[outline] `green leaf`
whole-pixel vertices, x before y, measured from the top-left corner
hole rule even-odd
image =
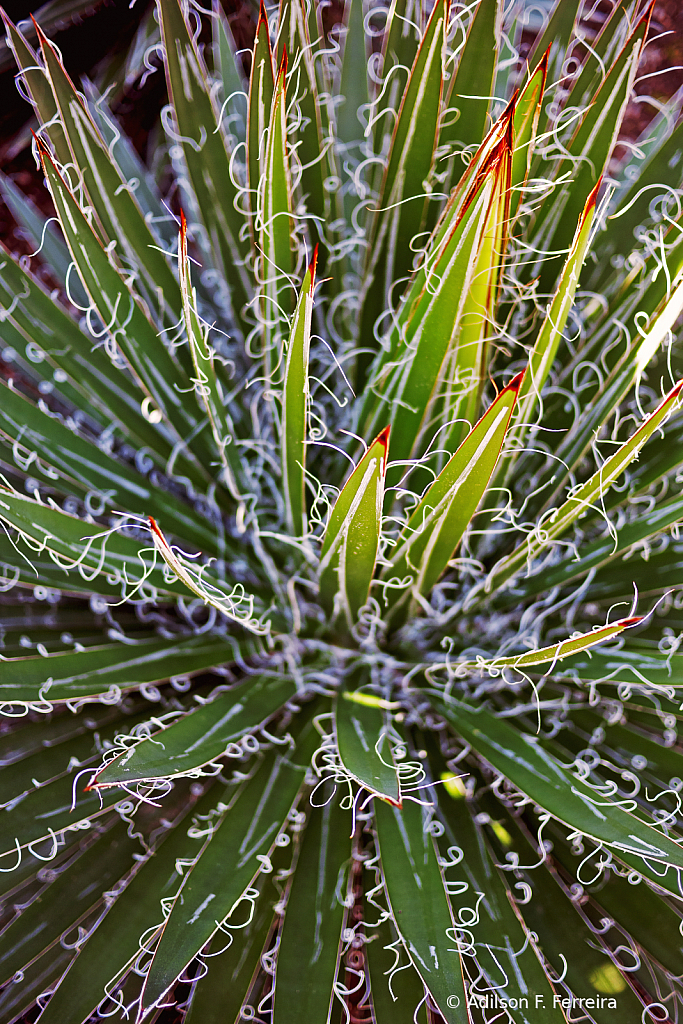
[[[213,579],[204,572],[205,566],[195,564],[179,549],[170,545],[153,517],[149,517],[149,521],[155,553],[159,555],[170,571],[171,578],[175,578],[205,603],[255,634],[267,634],[271,627],[271,619],[264,623],[254,615],[255,601],[254,596],[247,593],[241,584],[235,584],[230,591],[220,582]]]
[[[259,16],[255,37],[249,85],[248,137],[247,153],[248,161],[248,179],[252,213],[257,212],[262,170],[265,166],[265,156],[275,82],[267,14],[263,2],[260,7]]]
[[[654,279],[643,296],[636,292],[627,297],[624,308],[616,309],[607,324],[622,320],[624,314],[635,329],[633,339],[618,348],[619,355],[604,382],[588,396],[584,392],[583,399],[585,403],[583,414],[556,449],[551,483],[560,478],[560,485],[549,500],[548,505],[556,501],[566,474],[573,470],[579,461],[587,452],[596,434],[609,419],[635,382],[639,383],[648,365],[665,343],[683,309],[683,279],[671,290],[671,280],[661,275],[653,275]],[[599,331],[594,341],[603,348],[614,342],[614,338]],[[615,324],[618,334],[621,328]]]
[[[405,952],[403,945],[394,928],[390,916],[375,923],[376,907],[374,903],[366,909],[369,919],[366,929],[368,941],[365,951],[370,981],[373,1018],[376,1024],[428,1024],[424,985],[420,976]],[[396,971],[397,957],[402,951],[405,961]]]
[[[219,117],[208,82],[202,59],[184,18],[179,0],[169,0],[158,5],[166,62],[167,83],[191,188],[186,194],[188,200],[192,194],[196,200],[196,209],[192,209],[192,215],[199,218],[205,231],[206,247],[230,290],[232,305],[236,317],[241,317],[243,305],[251,298],[252,289],[245,263],[248,251],[247,237],[242,230],[246,223],[235,205],[241,190],[231,163],[231,155],[227,152],[219,123]]]
[[[13,447],[23,468],[32,472],[53,484],[58,479],[61,489],[71,493],[77,492],[105,508],[129,511],[140,515],[152,510],[164,520],[174,535],[214,554],[218,553],[216,529],[167,491],[153,484],[123,462],[117,460],[14,390],[0,381],[0,433]]]
[[[524,376],[519,373],[501,392],[420,500],[398,538],[390,567],[384,568],[383,577],[389,585],[398,586],[413,574],[411,587],[400,590],[385,588],[385,600],[390,604],[390,614],[409,603],[415,612],[413,594],[427,595],[438,580],[452,558],[486,490],[501,450]]]
[[[66,281],[72,260],[69,251],[52,222],[46,218],[30,199],[18,188],[10,177],[0,171],[0,195],[15,219],[29,235],[31,243],[35,250],[40,252],[40,257],[56,272],[58,279]],[[81,307],[87,304],[85,293],[77,279],[70,282],[71,293]]]
[[[618,558],[627,556],[631,550],[638,551],[635,546],[673,526],[683,519],[683,496],[677,495],[657,505],[650,511],[619,528],[610,525],[607,536],[581,546],[579,557],[544,570],[542,579],[531,579],[522,583],[521,589],[525,597],[559,586],[563,586],[589,572],[601,569],[615,563]],[[633,568],[635,559],[621,561],[618,567],[619,572]],[[609,577],[609,570],[596,579],[598,585]],[[674,560],[670,558],[670,567],[674,567]]]
[[[488,114],[493,93],[493,87],[498,55],[499,25],[499,0],[481,0],[472,13],[464,46],[461,52],[457,70],[453,74],[442,120],[447,120],[439,135],[439,146],[455,147],[458,153],[477,148],[486,132]]]
[[[515,417],[515,423],[530,423],[534,408],[540,396],[556,357],[570,311],[573,305],[581,271],[589,246],[598,193],[601,183],[600,179],[588,198],[578,223],[575,235],[554,295],[545,313],[542,325],[529,357],[529,367],[521,387]]]
[[[478,393],[480,347],[476,342],[464,357],[460,344],[462,319],[469,300],[476,301],[479,296],[470,292],[478,268],[483,276],[474,286],[477,294],[488,278],[483,254],[498,233],[500,206],[509,181],[510,140],[504,136],[492,149],[466,191],[460,191],[453,207],[447,207],[424,272],[417,276],[402,312],[401,333],[398,337],[394,361],[384,364],[371,385],[379,399],[375,414],[363,430],[373,429],[380,420],[392,420],[392,456],[395,462],[412,459],[424,451],[432,439],[432,414],[445,382],[449,381],[452,403]],[[482,310],[471,309],[470,329],[480,340],[484,325]],[[460,362],[467,364],[464,380],[460,381]]]
[[[629,463],[636,457],[647,440],[668,417],[677,406],[683,383],[679,382],[652,413],[646,418],[631,438],[620,446],[586,482],[578,487],[572,495],[559,508],[553,509],[537,522],[534,529],[525,542],[493,567],[486,583],[486,588],[489,593],[494,587],[498,588],[527,562],[531,562],[550,542],[560,536],[583,512],[590,508],[620,475]]]
[[[235,743],[238,739],[262,725],[298,693],[295,682],[288,678],[263,675],[252,678],[227,692],[222,693],[110,761],[98,774],[92,784],[99,789],[126,784],[132,781],[172,778],[189,773],[223,756],[231,745],[242,757],[242,749]]]
[[[244,643],[209,635],[202,635],[183,639],[159,639],[131,644],[116,644],[44,656],[40,655],[3,659],[0,663],[0,700],[12,704],[39,704],[48,700],[50,704],[99,695],[117,696],[121,691],[145,684],[157,683],[178,676],[190,675],[232,662]]]
[[[356,621],[360,608],[366,603],[374,573],[380,533],[390,428],[386,427],[375,439],[348,479],[331,510],[320,555],[319,580],[321,602],[329,614],[336,614],[337,593],[340,608],[349,630]]]
[[[52,744],[48,735],[49,729],[44,729],[44,748],[11,763],[11,769],[0,775],[0,806],[6,806],[17,803],[22,796],[55,780],[79,766],[95,768],[99,762],[102,749],[110,745],[125,724],[129,728],[148,723],[150,707],[144,699],[132,702],[137,705],[138,713],[123,713],[109,707],[108,717],[96,716],[92,727],[80,730],[80,734]],[[37,704],[44,712],[47,705]],[[16,713],[19,708],[13,705],[12,710]]]
[[[547,50],[530,76],[520,95],[515,107],[513,119],[514,142],[511,177],[510,217],[514,217],[522,198],[534,150],[546,82],[549,52]]]
[[[154,567],[153,547],[114,530],[101,527],[93,522],[88,522],[50,506],[26,497],[4,487],[0,487],[0,520],[18,531],[27,551],[46,550],[57,566],[64,571],[64,585],[68,586],[68,573],[72,572],[88,583],[102,572],[114,577],[107,582],[113,583],[130,598],[143,586],[154,587],[162,593],[182,596],[185,592],[177,581],[167,583],[161,570]],[[19,551],[15,559],[27,556],[24,552]]]
[[[598,889],[589,888],[591,909],[597,917],[619,921],[619,931],[622,927],[650,958],[654,958],[668,971],[676,972],[683,949],[683,941],[680,930],[680,918],[670,905],[643,882],[635,885],[615,872],[610,872],[609,881]],[[556,856],[562,866],[575,872],[581,859],[570,855],[566,842],[558,845]]]
[[[127,837],[127,824],[120,821],[109,832],[94,843],[71,865],[41,891],[37,898],[10,922],[0,938],[0,979],[3,983],[62,937],[66,938],[88,911],[103,898],[105,892],[116,884],[122,876],[135,864],[134,855],[141,855],[140,841]]]
[[[75,406],[85,405],[103,418],[114,421],[123,436],[129,439],[134,447],[146,447],[161,469],[174,463],[177,471],[188,476],[195,485],[205,485],[205,479],[200,467],[190,461],[181,450],[174,459],[174,445],[150,420],[151,411],[144,415],[149,402],[145,403],[145,394],[131,385],[130,377],[110,360],[103,348],[95,347],[96,339],[85,335],[67,314],[6,250],[0,247],[0,297],[5,308],[6,321],[0,321],[0,337],[10,324],[23,336],[23,343],[35,346],[35,351],[41,352],[53,372],[52,377],[74,389]]]
[[[546,964],[546,970],[552,971],[552,978],[564,978],[564,983],[555,983],[561,999],[593,1000],[594,1008],[590,1011],[597,1024],[611,1024],[610,1018],[614,1019],[614,1009],[598,1003],[599,993],[596,983],[607,968],[616,971],[610,950],[597,945],[594,930],[586,923],[586,918],[561,881],[557,871],[542,867],[521,876],[531,890],[531,898],[518,907],[527,929],[535,933]],[[620,1024],[642,1024],[643,1005],[637,995],[625,982],[616,996]],[[519,843],[518,853],[522,863],[526,863],[530,854],[537,854],[537,846],[532,842]],[[517,819],[505,816],[505,826],[513,837],[518,835]],[[564,1005],[571,1017],[571,1003]]]
[[[107,241],[117,241],[139,280],[138,287],[143,284],[150,303],[161,303],[161,317],[173,325],[179,317],[181,305],[178,283],[160,249],[160,239],[152,230],[125,179],[114,163],[88,111],[67,74],[53,46],[38,28],[38,34],[47,73],[73,160],[82,173],[82,179]]]
[[[439,808],[447,829],[442,842],[443,847],[448,847],[448,859],[444,858],[443,866],[447,876],[453,917],[464,924],[474,915],[469,934],[461,932],[463,943],[471,937],[476,966],[485,975],[470,986],[470,1001],[475,994],[496,1005],[491,997],[496,994],[501,1003],[508,1003],[513,1020],[522,1024],[531,1019],[539,1024],[564,1024],[566,1018],[554,1001],[555,991],[543,969],[536,944],[524,927],[512,893],[496,865],[496,859],[487,847],[481,826],[476,824],[465,801],[444,795],[444,787],[439,787]]]
[[[223,1024],[227,1020],[236,1020],[245,1002],[245,994],[249,991],[252,980],[258,970],[274,925],[273,898],[280,894],[273,890],[271,899],[266,898],[272,894],[268,883],[273,876],[261,875],[256,881],[254,888],[261,888],[252,920],[240,933],[241,942],[234,941],[211,960],[208,973],[198,980],[195,986],[186,1020],[187,1024]]]
[[[307,520],[305,500],[305,475],[308,417],[310,398],[308,375],[312,313],[317,253],[317,247],[305,276],[292,322],[286,354],[281,428],[282,446],[282,470],[286,524],[292,536],[304,536],[307,531]]]
[[[226,396],[216,372],[215,361],[215,351],[209,343],[210,328],[199,316],[196,292],[192,287],[187,245],[187,224],[185,216],[181,210],[181,226],[179,240],[179,271],[184,323],[190,349],[194,373],[192,381],[198,401],[207,415],[214,443],[222,468],[223,482],[236,499],[240,499],[240,487],[243,471],[241,459],[237,449],[234,425],[226,408]]]
[[[539,33],[528,56],[530,65],[550,48],[551,64],[554,72],[556,63],[562,62],[575,29],[575,24],[579,18],[580,0],[557,0],[552,13],[545,26],[543,33]]]
[[[182,877],[177,864],[196,855],[198,842],[178,821],[191,809],[192,803],[186,800],[183,810],[161,835],[152,854],[140,863],[137,870],[109,907],[102,923],[87,940],[43,1012],[43,1024],[82,1024],[112,990],[112,984],[123,979],[140,953],[139,941],[145,936],[145,949],[149,948],[163,922],[160,900],[174,897]],[[219,797],[213,790],[201,797],[194,809],[198,817],[210,814]]]
[[[362,108],[370,103],[368,75],[368,41],[366,37],[364,25],[364,10],[362,0],[345,0],[343,30],[340,40],[343,51],[341,69],[339,105],[335,111],[337,136],[342,147],[348,148],[361,142],[363,135],[363,129],[358,116]]]
[[[565,769],[553,756],[546,752],[536,737],[523,734],[481,706],[475,708],[458,701],[435,696],[435,703],[453,726],[472,747],[517,788],[551,815],[577,831],[604,843],[618,852],[622,851],[645,861],[677,868],[683,867],[683,849],[678,843],[610,800],[603,797]]]
[[[223,99],[225,103],[234,94],[233,106],[226,108],[233,113],[233,122],[231,126],[231,132],[235,133],[240,141],[245,142],[247,106],[247,96],[244,90],[248,87],[241,58],[228,19],[222,9],[218,9],[218,17],[214,20],[213,57],[214,67],[219,70],[223,88]],[[244,109],[244,120],[241,113],[242,105]],[[241,103],[235,103],[239,99]]]
[[[162,1002],[164,996],[190,962],[216,932],[231,925],[231,916],[258,874],[269,869],[269,858],[286,824],[319,738],[309,715],[302,722],[294,722],[294,732],[299,735],[303,726],[305,741],[294,751],[286,747],[267,753],[215,823],[193,867],[187,872],[166,921],[144,984],[139,1013],[141,1018]]]
[[[442,64],[447,18],[447,0],[438,0],[435,4],[415,58],[400,106],[392,139],[385,172],[374,209],[375,214],[368,232],[367,259],[363,277],[363,290],[360,297],[360,344],[372,350],[376,348],[373,331],[376,318],[390,304],[392,285],[411,273],[414,255],[410,244],[422,225],[426,196],[425,183],[431,169],[443,86],[443,71]],[[370,356],[360,355],[358,385],[361,386]]]
[[[614,651],[602,652],[598,651],[586,656],[578,655],[564,662],[558,670],[558,674],[563,678],[589,681],[598,680],[616,684],[620,682],[636,684],[644,680],[656,687],[670,686],[674,687],[683,686],[683,657],[675,654],[671,656],[650,650],[631,650],[624,648]]]
[[[122,793],[112,790],[99,796],[96,792],[79,792],[80,787],[74,788],[74,775],[65,775],[20,797],[1,811],[3,826],[0,836],[0,866],[7,871],[20,863],[26,850],[33,855],[35,849],[41,857],[49,858],[55,854],[63,844],[71,839],[73,832],[77,834],[121,802]]]
[[[274,1019],[281,1024],[297,1024],[301,1021],[323,1021],[329,1019],[341,943],[345,893],[344,877],[351,854],[351,844],[348,836],[349,816],[340,810],[337,799],[326,789],[325,794],[328,798],[324,806],[311,809],[287,902],[276,962],[276,983],[274,989]]]
[[[571,244],[573,228],[587,197],[603,173],[616,141],[631,93],[651,14],[651,6],[642,17],[606,77],[566,148],[567,158],[572,161],[571,183],[560,189],[555,202],[547,202],[535,228],[534,243],[542,249],[560,253],[567,250]],[[546,290],[559,270],[557,257],[546,259],[531,271],[540,271],[540,290]],[[559,165],[561,172],[563,160]]]
[[[642,617],[630,617],[602,627],[595,628],[591,631],[527,653],[475,662],[463,662],[462,664],[495,674],[500,670],[505,668],[520,669],[547,663],[555,663],[617,636],[625,629],[636,625],[642,621]]]
[[[69,163],[71,155],[62,124],[57,120],[58,108],[47,75],[41,66],[37,55],[24,36],[14,25],[7,16],[4,10],[0,8],[0,15],[3,19],[7,34],[8,45],[11,49],[40,123],[44,126],[50,125],[46,132],[55,149],[57,158],[63,166]]]
[[[375,801],[375,818],[385,886],[393,920],[412,962],[447,1024],[467,1024],[468,1018],[460,957],[456,949],[456,928],[442,876],[426,809],[412,801],[407,801],[401,811],[382,801]]]
[[[369,120],[374,140],[374,152],[387,154],[391,141],[393,124],[384,112],[388,110],[397,110],[421,40],[422,26],[422,7],[418,0],[392,0],[387,16],[380,65],[375,69],[378,82],[378,95],[374,99]]]
[[[263,326],[264,372],[268,379],[272,376],[282,357],[284,331],[293,306],[292,275],[293,265],[292,242],[292,194],[287,147],[286,98],[287,55],[285,54],[279,69],[272,102],[263,170],[259,186],[259,202],[256,224],[259,234],[259,256],[256,262],[256,276],[260,286],[259,305],[261,320]]]
[[[141,393],[156,405],[154,423],[164,418],[166,427],[177,443],[183,444],[183,434],[197,433],[198,423],[187,395],[187,380],[158,336],[158,331],[147,317],[141,303],[130,290],[113,261],[113,256],[108,256],[82,211],[76,199],[57,170],[45,147],[40,149],[43,167],[68,245],[84,286],[105,328],[113,352],[123,354],[136,376]],[[197,446],[200,440],[195,437],[191,443]]]
[[[390,725],[381,709],[367,706],[354,700],[355,692],[345,686],[340,692],[335,704],[335,729],[339,754],[343,766],[358,783],[370,792],[397,806],[401,806],[398,770],[394,762],[390,732]]]

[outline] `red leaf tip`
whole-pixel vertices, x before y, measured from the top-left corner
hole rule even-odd
[[[505,387],[504,390],[513,390],[517,393],[520,389],[526,373],[526,368],[515,375],[509,382]]]

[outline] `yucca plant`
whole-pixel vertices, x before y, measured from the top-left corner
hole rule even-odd
[[[39,52],[5,19],[22,86],[37,116],[34,144],[57,215],[49,221],[5,178],[1,191],[39,253],[33,260],[2,252],[0,286],[3,377],[0,387],[2,621],[1,849],[0,1024],[21,1018],[56,1024],[95,1020],[219,1022],[605,1022],[678,1021],[683,990],[680,697],[683,629],[680,469],[683,445],[676,321],[683,307],[680,108],[661,104],[640,141],[616,148],[650,26],[651,6],[618,1],[602,25],[576,0],[561,0],[533,37],[538,4],[393,0],[390,8],[348,0],[342,10],[296,0],[259,12],[248,81],[222,9],[164,0],[144,27],[147,64],[162,58],[170,98],[143,164],[93,83],[72,84],[52,43],[39,31]]]

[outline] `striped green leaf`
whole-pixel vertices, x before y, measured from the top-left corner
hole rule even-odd
[[[247,890],[261,871],[268,871],[270,857],[288,821],[288,815],[297,797],[318,737],[307,715],[304,723],[295,723],[294,733],[300,741],[302,724],[307,738],[296,751],[297,764],[290,761],[291,752],[288,748],[270,751],[252,771],[251,776],[232,798],[213,827],[193,866],[188,870],[171,908],[144,983],[139,1013],[142,1019],[160,1003],[179,975],[213,935],[225,925],[230,928],[232,915]]]
[[[397,806],[402,806],[399,786],[399,775],[394,761],[388,723],[383,710],[354,700],[355,690],[343,687],[335,703],[335,729],[340,759],[347,772],[365,789]]]
[[[558,508],[552,509],[536,526],[525,542],[494,566],[489,575],[486,586],[489,593],[494,584],[499,587],[528,562],[532,561],[551,542],[567,530],[583,511],[589,510],[618,478],[630,462],[636,457],[647,440],[678,406],[680,393],[683,388],[683,382],[679,382],[652,413],[647,417],[631,438],[620,446],[589,479],[582,485]]]
[[[288,530],[295,536],[304,536],[307,531],[307,520],[305,498],[305,474],[308,419],[310,396],[308,376],[311,328],[317,257],[317,247],[312,261],[305,275],[290,330],[286,353],[281,425],[282,447],[282,472],[286,522]]]
[[[106,242],[117,240],[128,263],[135,271],[138,287],[142,286],[151,305],[161,301],[160,320],[175,324],[181,308],[178,284],[160,248],[160,240],[153,232],[125,179],[114,163],[101,136],[50,42],[39,29],[38,33],[45,65],[73,161],[85,171],[83,180]]]
[[[592,648],[598,644],[614,638],[626,629],[634,626],[642,622],[642,617],[630,617],[602,627],[596,627],[591,631],[559,642],[537,650],[515,655],[468,663],[464,661],[463,665],[493,674],[505,669],[522,669],[549,663],[553,666],[566,658]]]
[[[244,221],[235,204],[242,186],[238,181],[219,126],[219,113],[207,81],[207,74],[201,56],[183,15],[180,0],[164,0],[158,7],[166,60],[166,71],[169,94],[172,101],[177,130],[193,194],[187,211],[200,219],[204,229],[205,246],[215,266],[219,267],[230,290],[233,309],[237,318],[241,317],[244,304],[251,298],[252,288],[246,266],[247,244],[242,231]]]
[[[444,211],[443,224],[423,272],[417,276],[406,303],[401,332],[396,339],[395,362],[384,364],[372,383],[373,390],[380,400],[366,430],[376,429],[379,420],[392,420],[392,455],[397,462],[414,458],[423,452],[431,440],[429,426],[432,410],[446,380],[454,381],[448,370],[459,366],[460,327],[481,254],[498,230],[501,199],[505,194],[509,178],[510,138],[502,137],[489,151],[468,189],[460,192],[454,205]],[[468,372],[458,391],[451,385],[453,402],[462,394],[476,394],[480,370],[478,362],[479,349],[475,342],[474,360],[470,351],[464,357]],[[482,310],[472,309],[470,329],[481,336],[483,327]],[[482,265],[475,289],[478,293],[488,277]],[[506,137],[510,131],[510,119],[508,115]]]
[[[145,949],[149,948],[164,921],[160,902],[174,897],[182,880],[180,862],[193,859],[199,851],[199,843],[186,822],[182,822],[183,814],[193,809],[200,820],[214,811],[220,796],[212,789],[194,805],[188,801],[182,813],[169,823],[172,827],[163,830],[153,852],[140,862],[135,872],[108,907],[105,919],[107,927],[95,930],[81,949],[43,1013],[45,1024],[85,1021],[112,990],[112,986],[124,980],[140,952],[139,940],[146,935]]]
[[[218,694],[214,700],[205,703],[180,719],[119,755],[98,773],[92,785],[98,789],[105,789],[136,781],[175,777],[192,772],[224,755],[230,746],[242,756],[242,752],[235,742],[243,736],[263,724],[297,693],[296,685],[291,679],[268,676],[256,676],[227,693]]]
[[[475,707],[450,699],[434,698],[445,717],[473,748],[527,796],[554,817],[584,835],[590,836],[612,848],[657,864],[683,868],[683,848],[676,841],[626,810],[619,804],[597,794],[576,777],[570,774],[556,759],[546,752],[536,737],[523,734],[494,715],[483,706]]]
[[[262,175],[259,186],[259,201],[257,221],[259,232],[259,255],[256,266],[256,275],[260,288],[259,309],[264,331],[264,373],[269,379],[280,365],[284,348],[284,337],[289,315],[293,310],[292,272],[293,268],[292,239],[292,193],[287,146],[286,99],[287,57],[285,53],[279,69],[273,96]]]
[[[193,383],[198,402],[207,415],[214,443],[222,468],[223,483],[237,500],[240,496],[240,485],[243,474],[241,461],[238,451],[234,425],[226,408],[226,394],[216,371],[215,351],[209,342],[210,327],[202,321],[198,311],[196,291],[192,288],[190,266],[187,249],[187,224],[185,216],[181,210],[181,227],[179,239],[179,272],[184,324],[194,369]]]
[[[519,373],[501,392],[420,500],[401,533],[391,556],[391,565],[383,570],[383,578],[386,582],[385,599],[392,615],[416,602],[414,595],[427,595],[444,571],[455,552],[485,492],[499,456],[513,412],[518,393],[524,377]]]
[[[240,648],[236,642],[208,635],[175,640],[162,639],[140,642],[92,647],[81,651],[54,654],[47,657],[36,655],[5,659],[0,662],[0,700],[15,704],[38,704],[42,701],[56,703],[100,695],[117,696],[122,691],[145,684],[154,684],[176,676],[190,676],[233,661]]]
[[[393,920],[412,962],[447,1024],[467,1024],[469,1016],[466,1004],[461,963],[454,939],[456,928],[440,867],[427,809],[412,801],[407,801],[401,810],[381,801],[375,801],[376,828],[386,892]]]
[[[400,105],[384,173],[369,234],[363,292],[360,297],[360,340],[363,347],[376,348],[373,333],[375,319],[390,300],[392,284],[410,274],[413,262],[412,239],[419,231],[423,220],[426,195],[425,183],[431,169],[443,84],[442,64],[447,16],[447,0],[438,0],[433,9],[414,62]],[[370,357],[361,356],[357,384],[362,385]]]
[[[375,439],[345,484],[331,511],[320,555],[319,577],[320,601],[330,614],[341,614],[348,628],[352,627],[362,606],[366,603],[374,573],[379,542],[390,429],[386,427]]]
[[[288,897],[276,963],[276,985],[274,991],[274,1018],[282,1024],[295,1024],[303,1019],[311,1021],[329,1019],[333,995],[333,984],[337,971],[344,907],[342,902],[346,897],[344,877],[351,854],[348,817],[339,809],[337,798],[326,792],[327,802],[321,807],[312,807],[303,837],[295,874]]]
[[[252,212],[257,213],[261,176],[265,167],[265,156],[270,115],[275,84],[275,79],[266,8],[261,4],[255,37],[249,86],[248,131],[248,178],[250,201]]]

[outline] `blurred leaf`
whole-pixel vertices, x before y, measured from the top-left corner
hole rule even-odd
[[[12,703],[28,703],[49,700],[50,704],[101,694],[112,696],[123,690],[146,684],[157,683],[176,676],[191,675],[234,660],[244,642],[206,635],[180,639],[159,639],[131,644],[115,644],[48,656],[34,655],[19,658],[3,659],[4,674],[11,673],[11,678],[0,682],[0,699]]]

